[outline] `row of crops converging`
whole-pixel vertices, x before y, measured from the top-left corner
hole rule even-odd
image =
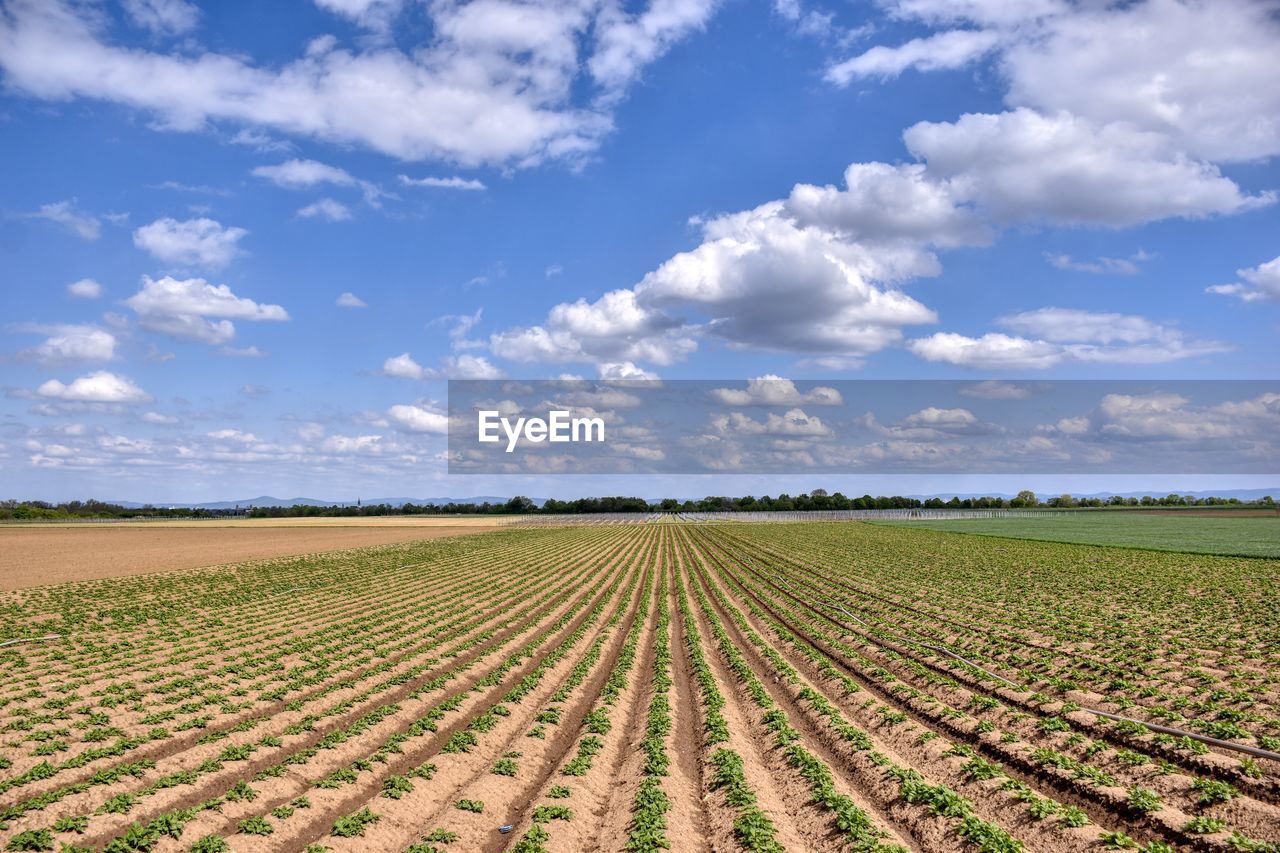
[[[56,638],[0,648],[0,846],[14,850],[203,851],[349,851],[804,850],[905,851],[1280,850],[1280,619],[1275,562],[991,539],[867,525],[813,524],[680,524],[534,528],[205,569],[20,590],[0,596],[0,638]]]

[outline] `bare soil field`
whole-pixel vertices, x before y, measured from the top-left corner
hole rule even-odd
[[[0,593],[0,639],[54,637],[0,648],[0,848],[18,850],[280,853],[639,851],[855,851],[859,853],[1280,851],[1280,669],[1280,562],[975,537],[861,524],[651,524],[527,529]]]
[[[315,522],[343,521],[347,519],[289,519],[222,522],[145,522],[0,525],[0,591],[80,580],[109,578],[283,556],[469,534],[494,529],[492,525],[475,524],[372,523],[361,518],[345,525]]]

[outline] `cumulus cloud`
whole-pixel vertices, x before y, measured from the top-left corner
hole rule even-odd
[[[97,240],[101,235],[101,222],[97,217],[80,210],[73,200],[42,205],[38,210],[25,214],[26,218],[41,219],[56,223],[85,240]]]
[[[402,174],[398,176],[399,182],[405,186],[414,187],[453,189],[467,191],[482,191],[487,189],[486,185],[478,179],[467,179],[459,176],[441,177],[428,176],[423,178],[415,179]]]
[[[1245,302],[1267,301],[1280,302],[1280,256],[1255,267],[1237,270],[1237,274],[1243,282],[1211,286],[1205,290],[1211,293],[1234,296]]]
[[[693,351],[696,345],[680,322],[658,311],[646,308],[638,302],[636,290],[617,290],[607,293],[593,303],[584,299],[555,306],[549,313],[545,324],[509,330],[491,335],[489,346],[495,355],[517,361],[566,362],[597,362],[648,361],[662,365],[674,363]]]
[[[920,426],[938,429],[968,428],[978,423],[977,417],[967,409],[959,408],[944,409],[936,407],[928,407],[906,417],[903,421],[904,425],[913,427]]]
[[[494,379],[503,378],[504,372],[482,356],[465,353],[446,356],[442,359],[440,368],[427,368],[417,363],[408,352],[385,360],[381,372],[384,376],[416,380],[441,378],[460,379]]]
[[[417,433],[447,434],[449,421],[447,414],[432,410],[420,405],[401,404],[388,408],[387,415],[400,430]]]
[[[966,114],[955,122],[921,122],[904,131],[904,141],[913,155],[927,162],[928,173],[935,179],[949,181],[959,201],[972,203],[998,223],[1047,222],[1072,225],[1130,226],[1171,217],[1195,218],[1235,213],[1275,202],[1274,192],[1249,196],[1211,164],[1193,159],[1172,145],[1167,136],[1119,122],[1101,125],[1063,111],[1048,115],[1021,108],[1000,114]]]
[[[955,333],[939,332],[927,337],[909,341],[908,348],[916,355],[928,361],[952,363],[968,367],[993,370],[1006,369],[1042,369],[1055,366],[1063,360],[1062,348],[1043,341],[1033,341],[1000,333],[987,333],[978,338],[974,338]]]
[[[67,290],[70,295],[77,298],[88,299],[95,299],[100,297],[102,293],[102,285],[92,278],[84,278],[67,285]]]
[[[201,278],[180,280],[167,276],[157,280],[144,275],[142,288],[124,303],[138,314],[140,325],[147,329],[176,337],[193,339],[216,345],[226,344],[235,336],[235,328],[231,320],[266,321],[282,321],[290,319],[283,306],[255,302],[251,299],[236,296],[227,285],[214,285]]]
[[[806,392],[800,392],[793,381],[776,375],[766,375],[748,381],[745,389],[717,388],[710,392],[713,398],[722,404],[736,406],[799,406],[804,404],[819,405],[841,405],[844,401],[839,391],[833,388],[818,386]]]
[[[345,308],[363,308],[368,306],[365,302],[353,293],[348,291],[341,294],[336,301],[337,306]]]
[[[732,412],[726,415],[712,417],[711,427],[717,433],[725,434],[780,436],[792,438],[808,439],[831,436],[832,432],[817,416],[810,416],[801,409],[793,408],[781,415],[770,413],[760,422],[738,412]]]
[[[349,221],[352,217],[352,213],[347,206],[331,198],[323,198],[298,210],[297,215],[302,218],[319,218],[331,222]]]
[[[1274,437],[1280,429],[1280,394],[1269,392],[1247,399],[1210,404],[1194,403],[1184,394],[1174,391],[1159,391],[1145,394],[1112,393],[1105,395],[1094,410],[1086,415],[1061,419],[1047,431],[1082,438],[1148,443],[1155,442],[1186,443],[1208,447],[1214,444],[1220,447],[1233,446],[1245,452],[1274,453]]]
[[[57,366],[85,362],[113,360],[116,356],[116,337],[108,331],[91,325],[65,324],[48,326],[33,324],[19,328],[23,331],[49,335],[42,343],[19,353],[19,359],[35,361],[45,366]]]
[[[217,269],[225,266],[241,253],[237,243],[249,232],[241,227],[225,227],[215,220],[202,218],[181,221],[166,217],[136,229],[133,236],[134,244],[164,263],[187,267],[196,266]]]
[[[1216,161],[1247,161],[1280,154],[1280,91],[1271,83],[1280,71],[1275,45],[1280,38],[1280,26],[1273,3],[1248,1],[1192,2],[1186,0],[1150,0],[1076,9],[1048,18],[1042,27],[1011,44],[1002,63],[1010,84],[1009,101],[1048,111],[1066,110],[1101,123],[1122,122],[1166,136],[1191,156]]]
[[[656,373],[641,368],[629,361],[621,362],[601,362],[596,365],[599,378],[603,380],[641,380],[652,381],[660,378]]]
[[[43,398],[62,402],[116,404],[131,405],[151,402],[152,398],[129,378],[105,371],[99,371],[77,378],[67,385],[56,379],[48,380],[36,389],[36,395]]]
[[[384,362],[381,371],[383,375],[395,378],[410,379],[422,379],[427,377],[427,371],[411,357],[410,353],[406,352],[398,356],[387,358]]]
[[[782,203],[771,203],[750,211],[718,218],[704,224],[704,242],[694,250],[678,254],[644,277],[634,290],[638,306],[694,308],[709,317],[705,332],[749,348],[855,355],[872,353],[900,340],[902,326],[935,322],[936,316],[930,309],[890,284],[899,280],[937,273],[936,259],[917,247],[888,244],[872,247],[846,238],[837,230],[799,223]]]
[[[0,20],[0,63],[10,89],[49,101],[85,98],[122,104],[154,115],[156,125],[175,131],[198,131],[220,122],[237,123],[259,139],[269,131],[362,146],[405,160],[433,159],[467,165],[491,164],[520,167],[550,160],[581,160],[613,127],[603,95],[616,98],[647,64],[706,21],[714,5],[706,0],[665,1],[633,14],[616,3],[519,4],[503,0],[419,5],[430,20],[429,37],[403,50],[387,37],[362,40],[358,49],[345,48],[332,36],[317,37],[295,58],[259,62],[240,53],[219,52],[194,45],[179,53],[123,45],[98,13],[70,0],[13,0]],[[387,31],[400,3],[322,0],[324,6],[375,31]]]
[[[958,392],[962,395],[978,399],[999,400],[1018,400],[1030,398],[1034,392],[1034,389],[1026,385],[993,380],[987,380],[970,385],[966,385]]]
[[[1156,364],[1225,352],[1231,349],[1229,345],[1215,341],[1190,339],[1178,328],[1157,323],[1141,316],[1050,307],[1006,316],[998,319],[997,324],[1032,337],[992,332],[976,338],[954,333],[943,332],[910,341],[907,347],[916,355],[929,361],[949,363],[979,369],[1045,369],[1064,363]]]
[[[292,189],[301,189],[313,187],[320,184],[332,184],[340,186],[354,186],[357,182],[355,178],[343,169],[313,160],[295,158],[276,165],[255,167],[251,174],[265,179],[281,187]]]

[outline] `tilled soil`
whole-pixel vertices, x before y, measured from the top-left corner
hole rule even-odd
[[[172,853],[193,849],[255,851],[551,850],[834,851],[847,849],[1084,851],[1162,842],[1190,850],[1266,849],[1280,841],[1279,762],[1156,739],[1140,727],[1117,728],[1064,703],[1075,697],[1101,704],[1113,699],[1105,687],[1046,682],[1018,690],[922,645],[944,641],[982,658],[983,626],[963,592],[933,599],[901,590],[901,573],[874,587],[817,545],[728,526],[653,524],[602,528],[549,528],[282,559],[213,570],[35,588],[0,595],[5,630],[59,639],[0,650],[0,848],[45,849],[63,844]],[[1146,648],[1145,704],[1130,703],[1130,717],[1171,706],[1220,726],[1228,719],[1264,732],[1275,691],[1269,661],[1153,643]],[[1009,678],[1028,679],[1027,667],[1107,667],[1129,648],[1100,634],[1081,638],[1075,657],[1055,653],[1050,625],[1027,625],[1000,660],[982,660]],[[1140,597],[1119,596],[1096,613],[1142,613]],[[722,777],[725,754],[736,757],[738,782]],[[140,533],[222,535],[212,530],[178,528]],[[1241,637],[1268,630],[1262,622],[1238,626]],[[291,530],[314,537],[336,530]]]
[[[268,521],[258,528],[245,523],[234,525],[179,526],[147,523],[93,524],[46,526],[0,526],[0,591],[75,581],[112,578],[284,556],[455,536],[497,529],[492,526],[413,526],[409,525],[295,526],[276,525]]]

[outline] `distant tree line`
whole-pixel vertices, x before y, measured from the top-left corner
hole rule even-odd
[[[1234,498],[1189,496],[1172,494],[1162,497],[1140,497],[1076,498],[1066,493],[1041,501],[1034,492],[1025,489],[1012,499],[993,496],[922,500],[903,496],[864,496],[853,498],[816,488],[812,492],[795,495],[726,497],[710,496],[697,500],[664,499],[653,504],[643,498],[619,496],[583,498],[567,501],[549,499],[540,507],[528,497],[516,496],[504,502],[390,505],[386,504],[329,506],[245,507],[219,509],[149,506],[137,508],[91,500],[56,503],[8,500],[0,502],[0,520],[20,520],[98,518],[352,517],[406,515],[581,514],[635,512],[716,512],[870,510],[921,508],[930,509],[1081,508],[1256,506],[1273,507],[1277,505],[1271,496],[1248,502]]]

